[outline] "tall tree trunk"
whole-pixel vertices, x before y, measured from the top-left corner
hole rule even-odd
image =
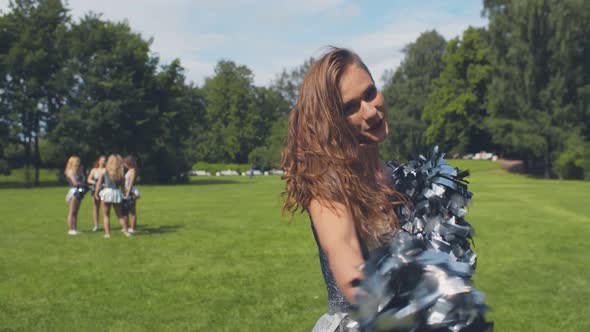
[[[30,186],[30,176],[31,154],[31,131],[27,129],[25,135],[24,143],[25,155],[25,186],[28,187]]]
[[[546,141],[546,149],[544,155],[544,160],[543,164],[544,168],[544,177],[545,179],[549,179],[551,175],[551,148],[551,142],[549,138],[547,138]]]
[[[547,152],[543,161],[544,171],[544,177],[545,179],[549,179],[551,175],[551,166],[548,154]]]
[[[39,175],[40,161],[39,140],[40,131],[39,127],[39,123],[38,119],[35,119],[35,130],[34,151],[34,157],[35,175],[34,184],[35,186],[39,186]]]

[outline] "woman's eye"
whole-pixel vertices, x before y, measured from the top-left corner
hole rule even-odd
[[[343,111],[344,115],[347,116],[348,116],[355,113],[356,112],[358,108],[358,104],[354,103],[352,104],[348,104],[344,106]]]
[[[377,94],[377,90],[375,86],[370,86],[372,87],[368,88],[365,94],[364,100],[367,101],[371,101],[375,98]]]

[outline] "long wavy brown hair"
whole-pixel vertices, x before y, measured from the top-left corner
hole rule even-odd
[[[286,189],[283,194],[284,200],[283,211],[292,215],[306,211],[312,199],[317,199],[323,205],[334,208],[334,201],[347,206],[354,220],[359,238],[370,248],[375,248],[398,229],[394,206],[403,202],[403,196],[392,188],[376,179],[375,173],[379,165],[378,148],[376,143],[360,144],[357,131],[349,124],[343,111],[343,102],[340,90],[340,77],[349,65],[357,65],[371,73],[356,53],[346,49],[331,47],[322,57],[313,64],[305,76],[299,91],[297,102],[289,117],[288,134],[286,144],[282,152],[281,166],[285,171]]]
[[[106,160],[106,156],[104,155],[99,155],[99,156],[94,163],[93,169],[94,168],[99,168],[99,163],[101,158],[105,158]],[[106,162],[105,163],[106,165]]]
[[[125,157],[123,161],[127,168],[132,169],[130,168],[137,169],[137,163],[135,159],[132,155],[129,155]]]

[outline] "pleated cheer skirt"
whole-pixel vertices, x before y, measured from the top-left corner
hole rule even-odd
[[[119,188],[115,189],[111,188],[103,188],[99,193],[99,198],[106,203],[120,204],[124,197],[122,192]]]
[[[71,187],[68,191],[65,198],[65,201],[68,202],[71,200],[75,193],[76,193],[77,189],[76,187]]]
[[[132,186],[130,193],[131,194],[135,196],[135,200],[136,199],[140,198],[140,193],[139,189],[135,186]]]

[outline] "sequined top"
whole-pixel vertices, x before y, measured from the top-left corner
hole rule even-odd
[[[320,264],[327,289],[328,295],[328,313],[331,314],[338,312],[347,313],[352,311],[352,306],[346,299],[339,288],[337,286],[334,277],[330,268],[328,258],[322,248],[316,231],[312,221],[311,224],[312,232],[318,248]],[[359,240],[363,257],[366,259],[368,251],[363,242]],[[310,220],[311,222],[311,215]]]
[[[107,171],[105,171],[104,174],[104,187],[106,188],[117,189],[118,187],[116,183],[110,178]]]
[[[76,174],[75,177],[76,181],[79,183],[83,182],[84,180],[83,176],[81,176],[78,174]],[[69,186],[72,187],[76,187],[72,181],[71,181],[70,177],[66,177],[66,180]]]

